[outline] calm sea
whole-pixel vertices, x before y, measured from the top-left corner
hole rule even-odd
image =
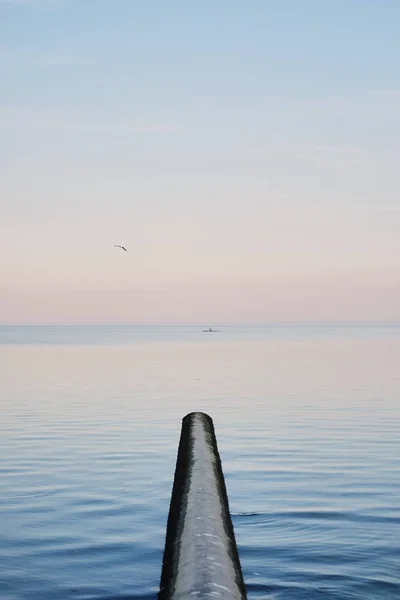
[[[220,326],[218,333],[204,334],[199,326],[0,327],[0,596],[2,600],[154,599],[158,589],[166,524],[182,417],[192,410],[203,410],[213,417],[222,461],[240,556],[249,598],[283,600],[400,599],[400,325],[281,325],[261,326]]]

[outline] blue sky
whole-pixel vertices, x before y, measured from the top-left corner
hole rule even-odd
[[[400,320],[400,173],[400,71],[398,67],[400,3],[371,0],[279,0],[201,2],[113,0],[0,0],[0,322],[20,322],[232,320]],[[117,242],[129,246],[123,256],[111,246]]]

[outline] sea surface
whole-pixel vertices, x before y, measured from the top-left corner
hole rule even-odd
[[[249,598],[283,600],[400,599],[400,324],[388,324],[334,324],[220,325],[216,333],[201,333],[202,326],[2,326],[0,334],[0,600],[80,600],[155,599],[158,589],[168,512],[182,417],[195,409],[207,412],[214,420],[238,547]]]

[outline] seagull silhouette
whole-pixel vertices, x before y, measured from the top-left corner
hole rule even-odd
[[[114,245],[114,247],[119,248],[120,248],[125,251],[127,251],[127,250],[124,246],[120,245]]]

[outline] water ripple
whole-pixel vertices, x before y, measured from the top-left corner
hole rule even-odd
[[[1,380],[0,385],[0,476],[2,482],[0,552],[0,600],[156,600],[160,574],[165,531],[182,416],[192,410],[206,410],[214,420],[249,599],[300,600],[394,600],[400,598],[398,560],[400,554],[399,527],[400,385],[398,328],[390,333],[355,330],[293,331],[287,326],[284,331],[271,328],[248,339],[243,329],[236,339],[209,341],[181,332],[179,342],[163,339],[163,332],[114,329],[103,334],[94,328],[77,344],[85,329],[71,331],[40,329],[30,333],[33,343],[21,344],[23,329],[3,333],[10,343],[0,347]]]

